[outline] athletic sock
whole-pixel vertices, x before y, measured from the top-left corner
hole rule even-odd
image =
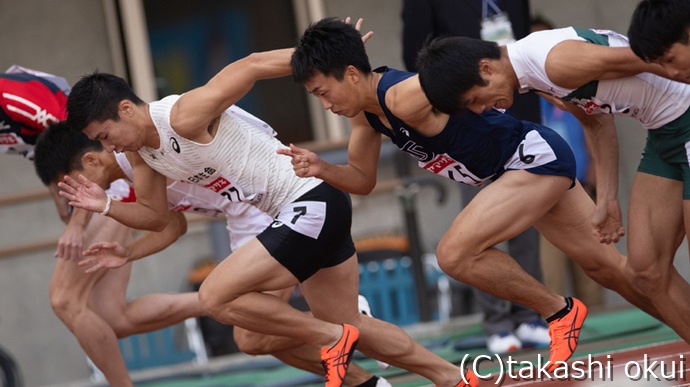
[[[365,382],[353,387],[376,387],[379,377],[376,376],[372,376],[370,379]]]
[[[573,302],[571,297],[565,297],[566,305],[565,307],[550,317],[546,318],[546,322],[549,323],[555,320],[563,317],[568,314],[571,310],[573,305]]]

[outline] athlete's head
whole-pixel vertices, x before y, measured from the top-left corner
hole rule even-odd
[[[352,65],[361,72],[367,74],[371,72],[371,67],[360,32],[353,26],[336,18],[325,18],[308,27],[300,39],[291,58],[291,64],[294,80],[303,84],[317,73],[335,77],[338,81],[343,80],[347,68]]]
[[[91,139],[102,141],[105,149],[109,151],[121,151],[131,147],[138,130],[125,118],[129,118],[134,107],[145,104],[134,92],[125,80],[112,74],[95,72],[84,77],[74,85],[68,98],[67,106],[69,126],[75,130],[82,131]]]
[[[327,18],[312,24],[301,37],[291,58],[291,65],[294,79],[298,82],[303,83],[309,92],[320,99],[324,109],[329,109],[335,113],[351,117],[359,113],[358,107],[354,105],[357,94],[357,88],[371,73],[371,66],[360,33],[355,27],[336,18]]]
[[[473,90],[491,86],[480,63],[493,60],[500,60],[501,52],[497,43],[464,37],[440,37],[426,42],[424,46],[419,53],[416,61],[421,87],[434,108],[446,114],[455,114],[466,108],[476,111],[471,104],[476,101],[468,99],[469,93]],[[492,106],[479,106],[480,110],[488,109]],[[510,103],[512,104],[512,93]],[[505,108],[510,106],[501,106]]]
[[[643,0],[636,6],[628,32],[631,49],[641,58],[646,61],[658,63],[665,67],[671,76],[681,81],[688,82],[690,75],[690,2],[686,0]]]
[[[104,182],[99,154],[105,153],[100,142],[91,140],[81,132],[70,130],[66,121],[62,121],[51,126],[39,136],[34,149],[35,154],[34,163],[35,169],[42,182],[47,186],[62,180],[66,174],[75,179],[80,173],[105,188],[109,186],[110,182]]]

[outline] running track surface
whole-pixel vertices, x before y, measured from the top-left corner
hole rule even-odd
[[[514,370],[513,375],[522,375],[522,377],[503,377],[500,386],[578,386],[582,387],[599,386],[690,386],[690,346],[679,340],[678,335],[665,325],[636,309],[632,308],[590,314],[582,330],[577,351],[569,362],[585,372],[576,373],[571,370],[567,378],[559,373],[554,381],[543,375],[531,378]],[[323,379],[300,370],[274,364],[269,367],[230,366],[215,370],[202,368],[196,371],[167,369],[163,377],[135,377],[136,384],[141,387],[301,387],[323,387]],[[481,327],[477,324],[459,331],[419,341],[440,356],[457,365],[461,365],[465,356],[479,357],[486,354],[486,348],[468,348],[460,350],[454,347],[459,339],[482,334]],[[355,361],[368,370],[386,378],[396,387],[429,387],[431,382],[393,366],[387,370],[380,370],[373,359],[359,358]],[[548,348],[519,351],[510,357],[518,363],[517,370],[548,356]],[[490,375],[489,379],[480,381],[480,387],[496,386],[500,369],[497,361],[480,363],[477,370],[483,375]],[[601,368],[591,367],[594,371],[591,376],[588,372],[590,362],[601,364]],[[87,383],[78,386],[101,386],[97,384]],[[638,377],[637,372],[651,370]]]
[[[506,378],[502,386],[522,386],[557,387],[579,386],[583,387],[608,386],[690,386],[689,380],[690,370],[690,346],[681,340],[626,349],[591,357],[571,359],[570,364],[576,364],[578,371],[571,370],[570,374],[566,376],[565,370],[556,378],[550,379],[543,377],[537,377],[532,380],[516,378]],[[498,375],[494,373],[491,379],[481,381],[480,386],[496,385]],[[524,376],[529,377],[528,372]]]

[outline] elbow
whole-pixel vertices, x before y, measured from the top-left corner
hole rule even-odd
[[[150,231],[157,232],[162,232],[164,231],[166,227],[165,223],[163,223],[155,222],[148,227],[146,228]]]
[[[175,221],[177,226],[176,228],[177,232],[176,236],[178,238],[187,233],[188,227],[186,219],[184,215],[180,213],[177,213],[175,217]]]
[[[149,222],[148,227],[145,228],[149,230],[149,231],[160,232],[164,231],[168,226],[171,220],[172,220],[169,215],[165,215],[167,216],[158,216],[153,219]]]
[[[368,182],[362,185],[356,189],[352,191],[353,194],[362,195],[362,196],[371,194],[372,193],[376,185],[376,184],[375,180],[374,182]]]
[[[372,184],[372,185],[365,187],[365,188],[362,193],[362,195],[368,195],[373,192],[374,188],[375,188],[375,184]]]

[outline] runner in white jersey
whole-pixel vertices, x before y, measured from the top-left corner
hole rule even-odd
[[[351,209],[348,195],[317,179],[302,180],[293,174],[290,159],[274,155],[281,143],[240,119],[235,119],[227,110],[250,90],[257,80],[289,75],[292,48],[252,54],[227,66],[202,87],[149,105],[139,99],[123,79],[111,75],[96,73],[85,77],[73,87],[68,103],[69,126],[82,130],[89,138],[101,141],[106,150],[141,152],[133,161],[135,187],[143,186],[144,194],[138,193],[137,203],[109,203],[101,188],[86,179],[65,179],[61,193],[76,206],[102,212],[132,227],[162,230],[170,216],[165,205],[165,175],[204,186],[233,201],[248,201],[276,217],[272,225],[222,261],[201,286],[199,296],[205,311],[219,321],[261,333],[289,337],[320,349],[328,386],[340,386],[361,333],[360,350],[371,357],[430,377],[437,385],[457,385],[458,367],[420,346],[401,328],[374,318],[362,318],[358,312],[358,265],[350,233]],[[314,316],[302,314],[284,301],[261,292],[286,288],[299,283]],[[157,163],[164,156],[166,164]]]
[[[647,130],[647,141],[632,185],[628,214],[628,256],[626,271],[637,289],[649,297],[664,321],[676,331],[686,342],[690,342],[690,327],[686,321],[690,308],[690,284],[678,273],[673,264],[675,253],[689,230],[684,225],[690,218],[690,122],[690,86],[660,78],[668,75],[660,65],[644,62],[632,52],[624,36],[609,31],[568,28],[537,32],[515,43],[504,46],[468,39],[440,39],[429,44],[420,54],[420,79],[427,95],[436,108],[445,111],[456,111],[466,108],[477,111],[496,106],[507,108],[512,104],[512,94],[515,90],[540,92],[557,98],[583,122],[592,151],[597,183],[597,213],[592,221],[601,228],[606,219],[618,226],[619,232],[611,237],[602,236],[602,242],[615,242],[623,233],[618,197],[618,142],[612,114],[635,117]]]
[[[90,140],[81,133],[70,131],[60,125],[49,128],[40,138],[36,156],[36,168],[43,181],[59,181],[64,174],[76,177],[81,173],[104,188],[115,182],[126,181],[132,182],[133,170],[126,154],[105,152],[99,142]],[[232,203],[211,191],[193,184],[171,180],[167,188],[169,208],[175,212],[187,212],[226,219],[231,247],[234,251],[272,223],[273,219],[250,204],[238,202]],[[171,222],[164,232],[150,232],[128,244],[107,241],[91,244],[85,252],[88,256],[78,263],[86,272],[84,279],[104,271],[109,275],[120,270],[115,270],[133,261],[150,255],[167,247],[186,231],[185,217],[177,217],[180,222]],[[236,328],[233,332],[236,343],[242,351],[253,355],[271,354],[288,364],[311,372],[322,373],[319,355],[314,349],[301,343],[274,336],[268,336]],[[359,367],[354,366],[349,369],[346,380],[348,385],[357,386],[369,382],[371,386],[384,387],[388,385],[386,380],[375,376]],[[107,294],[108,299],[100,300],[98,304],[112,306],[125,304],[124,293],[114,292]],[[293,287],[271,293],[289,301]],[[117,276],[108,282],[125,281],[119,289],[125,290],[129,271],[126,277]],[[197,305],[191,317],[199,317],[201,312],[197,297],[193,297]],[[59,152],[51,152],[54,144],[68,144]],[[170,309],[175,310],[178,303],[170,302]],[[112,270],[98,270],[106,267]]]
[[[266,133],[261,126],[252,123],[236,113],[235,107],[231,107],[221,114],[215,125],[216,134],[210,142],[202,144],[179,135],[170,125],[171,111],[180,96],[168,96],[149,105],[149,112],[160,139],[158,148],[143,146],[138,151],[145,162],[158,172],[172,179],[189,182],[209,189],[229,202],[244,202],[249,203],[272,216],[277,216],[282,207],[294,201],[320,184],[322,180],[314,179],[296,179],[290,165],[275,151],[285,146],[274,137]]]

